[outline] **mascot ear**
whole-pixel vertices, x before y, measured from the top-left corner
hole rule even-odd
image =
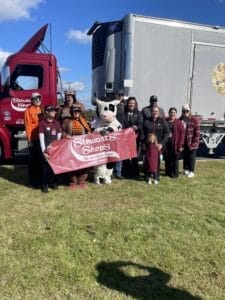
[[[120,100],[113,100],[111,103],[116,106],[120,103]]]
[[[97,105],[101,105],[102,101],[98,99],[96,99],[96,101]]]

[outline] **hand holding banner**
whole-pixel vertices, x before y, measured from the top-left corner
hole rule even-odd
[[[96,132],[85,135],[74,136],[69,139],[66,138],[59,141],[55,141],[48,147],[47,152],[50,157],[48,161],[55,174],[58,174],[80,169],[86,168],[120,160],[128,159],[137,156],[136,145],[136,136],[134,131],[131,127],[117,132],[113,132],[103,136]]]

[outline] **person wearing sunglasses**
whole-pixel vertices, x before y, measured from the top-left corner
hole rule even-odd
[[[29,184],[33,187],[39,187],[41,183],[41,169],[39,161],[40,155],[42,155],[39,140],[39,121],[40,117],[43,113],[41,105],[42,101],[42,96],[36,92],[31,94],[31,105],[25,110],[24,121],[25,128],[26,134],[28,141],[28,145],[30,160],[29,158],[28,176],[28,180]]]
[[[199,146],[200,132],[200,124],[197,118],[191,114],[191,112],[189,104],[183,104],[182,107],[182,113],[180,119],[182,122],[184,126],[185,130],[185,134],[183,156],[183,163],[184,175],[185,175],[189,178],[191,178],[195,176],[194,172],[195,170],[195,162],[196,158],[197,150]]]

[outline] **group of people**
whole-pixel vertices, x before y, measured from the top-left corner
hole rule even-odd
[[[165,161],[165,169],[166,175],[176,179],[179,175],[179,160],[182,154],[184,171],[185,175],[190,178],[194,176],[196,152],[198,148],[200,133],[200,126],[197,118],[191,115],[190,107],[187,103],[182,106],[182,115],[177,119],[177,109],[174,107],[169,108],[168,117],[166,117],[163,109],[159,107],[157,95],[151,96],[149,106],[144,107],[141,112],[138,108],[138,103],[135,97],[129,97],[125,101],[123,91],[118,91],[114,97],[120,101],[117,107],[117,118],[123,128],[133,128],[136,134],[136,144],[138,156],[133,158],[122,161],[117,161],[114,165],[114,177],[119,179],[130,178],[137,179],[140,175],[138,160],[143,156],[143,163],[145,179],[149,184],[153,183],[157,184],[160,179],[160,163],[163,154]],[[57,177],[53,172],[48,163],[49,156],[45,149],[54,141],[63,138],[70,138],[75,135],[80,135],[90,133],[94,130],[85,116],[85,108],[83,104],[77,100],[75,91],[65,91],[65,100],[63,104],[57,107],[49,105],[42,107],[42,96],[38,93],[33,93],[31,97],[31,105],[26,109],[24,118],[25,128],[29,145],[30,161],[28,172],[29,184],[34,187],[41,187],[43,193],[49,192],[49,187],[54,189],[58,187]],[[82,169],[66,173],[68,185],[70,189],[85,188],[89,169]]]
[[[27,136],[30,158],[28,173],[29,184],[33,187],[41,187],[43,193],[47,193],[50,187],[54,189],[58,188],[58,178],[53,172],[48,162],[49,157],[46,151],[47,147],[54,141],[63,138],[70,138],[75,135],[80,135],[92,132],[91,128],[84,115],[85,107],[81,102],[77,100],[76,95],[74,91],[65,91],[65,99],[64,103],[58,107],[49,105],[42,107],[42,96],[38,93],[33,93],[31,97],[31,105],[26,109],[24,118],[25,128]],[[71,189],[82,188],[86,188],[86,181],[88,174],[87,170],[84,169],[80,170],[75,170],[67,174],[68,185]]]
[[[149,185],[152,183],[158,184],[160,179],[160,163],[163,156],[165,161],[165,173],[172,178],[177,178],[179,175],[179,159],[183,158],[183,173],[189,178],[194,177],[196,155],[199,144],[200,134],[200,127],[199,120],[191,114],[190,108],[188,104],[183,104],[181,116],[177,118],[177,108],[171,107],[168,112],[167,118],[163,109],[158,104],[158,99],[156,95],[152,95],[149,100],[149,105],[145,107],[140,111],[135,97],[129,97],[126,101],[122,98],[117,108],[120,113],[119,118],[123,128],[127,128],[131,127],[135,130],[137,138],[136,143],[138,154],[143,154],[143,162],[145,178]],[[139,170],[138,157],[136,157],[122,162],[121,174],[118,178],[139,178]],[[121,107],[123,107],[123,113],[121,113]]]

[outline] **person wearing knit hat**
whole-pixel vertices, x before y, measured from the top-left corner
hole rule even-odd
[[[71,118],[70,109],[72,106],[80,107],[81,109],[82,114],[84,117],[85,108],[84,104],[77,100],[76,95],[76,91],[72,90],[65,90],[64,92],[65,98],[64,103],[59,107],[56,115],[56,119],[57,119],[60,121],[61,125],[65,118]]]
[[[195,162],[196,158],[197,150],[199,146],[200,132],[200,124],[198,119],[194,116],[191,113],[190,107],[188,103],[186,103],[182,105],[182,113],[180,119],[182,122],[184,126],[185,130],[184,147],[183,154],[183,164],[184,174],[189,178],[191,178],[195,176],[194,172],[195,170]]]

